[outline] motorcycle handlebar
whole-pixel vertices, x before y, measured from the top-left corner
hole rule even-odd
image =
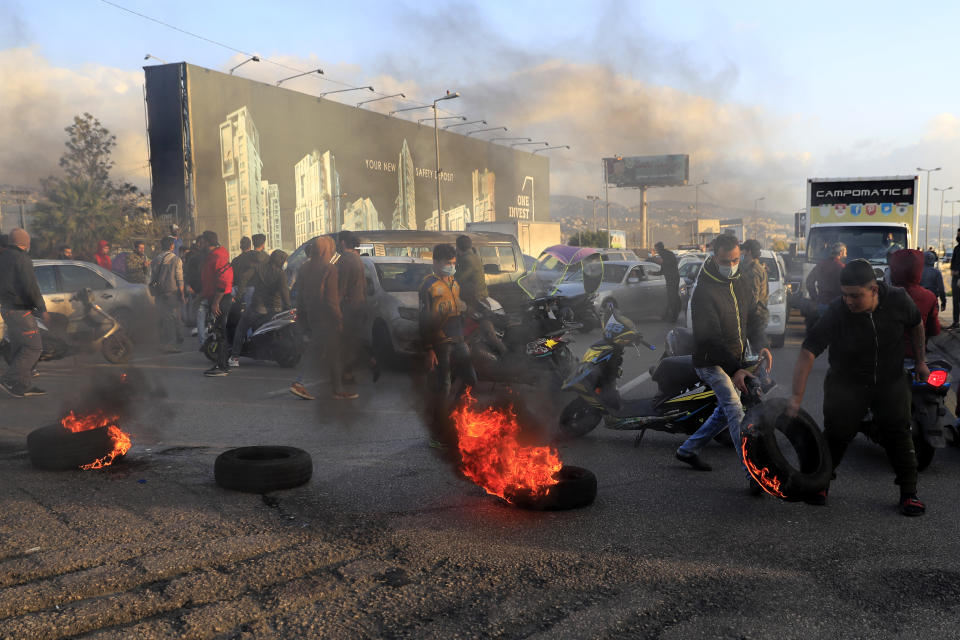
[[[649,349],[649,350],[654,351],[656,350],[656,346],[647,342],[641,338],[636,341]]]

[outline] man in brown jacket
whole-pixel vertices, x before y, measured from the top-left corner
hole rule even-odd
[[[338,233],[339,251],[341,256],[337,264],[339,293],[341,298],[341,310],[344,322],[343,345],[342,350],[344,374],[344,383],[354,384],[353,368],[356,363],[361,363],[370,367],[374,381],[378,381],[380,374],[379,366],[371,351],[366,338],[370,331],[368,310],[366,296],[366,282],[363,263],[357,249],[360,243],[353,231],[345,230]]]

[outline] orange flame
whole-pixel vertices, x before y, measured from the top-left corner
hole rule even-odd
[[[776,497],[783,498],[787,496],[780,490],[781,484],[780,480],[771,474],[770,470],[765,467],[761,469],[750,459],[747,450],[748,437],[743,436],[741,445],[744,463],[749,473],[765,492]]]
[[[89,414],[78,417],[72,410],[61,421],[61,425],[69,431],[76,433],[84,431],[107,427],[107,433],[113,444],[113,449],[106,455],[80,467],[82,470],[99,469],[110,465],[116,457],[126,454],[132,446],[130,435],[121,430],[116,424],[120,416],[107,414],[99,410]]]
[[[528,492],[535,498],[545,496],[552,486],[559,482],[557,475],[562,466],[557,450],[548,446],[521,446],[516,439],[520,429],[512,406],[505,411],[497,408],[475,409],[477,402],[471,395],[469,387],[460,406],[451,415],[457,430],[463,473],[490,494],[511,502],[518,493]]]

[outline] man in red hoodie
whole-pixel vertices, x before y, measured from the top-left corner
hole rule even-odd
[[[100,240],[98,243],[97,251],[94,257],[94,262],[103,268],[109,271],[112,270],[111,258],[109,257],[110,246],[109,242],[105,240]]]
[[[918,250],[901,249],[892,254],[890,260],[890,271],[891,281],[894,285],[902,288],[906,291],[920,311],[926,339],[939,334],[941,329],[938,317],[938,308],[936,295],[920,285],[924,264],[924,254]],[[905,358],[914,358],[913,348],[910,339],[905,335]]]
[[[216,345],[217,362],[214,366],[204,372],[204,376],[219,377],[228,375],[229,342],[227,337],[226,324],[232,302],[232,292],[233,272],[227,250],[219,244],[218,237],[215,232],[209,230],[202,233],[200,247],[206,254],[201,276],[202,287],[201,298],[207,302],[214,319],[213,328]]]

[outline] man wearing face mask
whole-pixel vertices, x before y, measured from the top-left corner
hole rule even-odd
[[[725,429],[729,430],[734,446],[742,465],[740,450],[740,424],[744,415],[739,393],[747,391],[747,379],[752,376],[742,366],[747,338],[746,329],[758,322],[756,305],[749,304],[752,298],[751,284],[739,273],[740,251],[736,236],[722,233],[713,242],[714,255],[707,259],[701,271],[691,302],[691,309],[694,339],[693,363],[698,377],[714,391],[717,397],[717,408],[701,427],[680,446],[676,453],[678,459],[701,471],[710,471],[712,467],[699,458],[699,451],[715,436]],[[751,493],[759,494],[760,486],[750,479]]]
[[[952,253],[950,269],[951,271],[951,285],[953,301],[952,305],[953,321],[947,330],[952,330],[960,328],[960,229],[957,229],[956,244]]]

